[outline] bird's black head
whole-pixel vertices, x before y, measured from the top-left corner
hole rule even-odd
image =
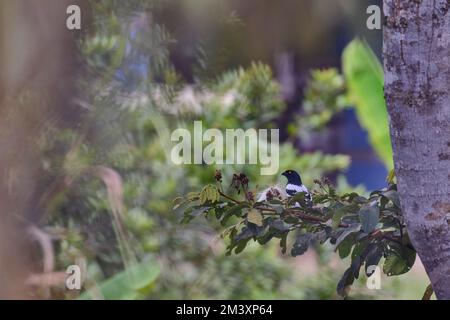
[[[297,185],[302,185],[302,181],[300,175],[294,170],[287,170],[280,174],[284,176],[288,179],[288,183],[294,184]]]

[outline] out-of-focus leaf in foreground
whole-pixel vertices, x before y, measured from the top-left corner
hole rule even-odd
[[[87,291],[78,298],[82,300],[93,299],[118,300],[133,300],[145,297],[145,294],[149,292],[160,273],[160,269],[158,265],[151,261],[143,261],[119,273],[99,284],[97,288],[93,289]]]

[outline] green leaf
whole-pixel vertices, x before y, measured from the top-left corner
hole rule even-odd
[[[199,197],[199,193],[195,192],[189,192],[186,196],[186,198],[190,201],[197,200]]]
[[[329,199],[328,195],[316,194],[314,194],[313,197],[313,203],[318,204],[323,203],[329,200]]]
[[[394,184],[395,180],[394,182],[396,175],[395,177],[395,173],[394,169],[391,169],[389,172],[388,176],[386,178],[387,183],[390,184]]]
[[[277,199],[272,199],[268,201],[269,203],[275,205],[284,206],[283,202],[281,200]]]
[[[204,213],[210,209],[211,209],[211,207],[205,206],[193,206],[195,207],[191,207],[185,210],[183,219],[182,219],[181,223],[187,223],[191,221],[193,219]]]
[[[341,222],[342,218],[347,212],[347,207],[343,206],[335,211],[333,214],[332,219],[332,227],[333,229],[337,229],[339,226]]]
[[[347,193],[342,196],[342,198],[347,198],[349,202],[353,201],[354,198],[359,197],[359,194],[355,192],[350,192],[352,193]]]
[[[154,263],[147,261],[145,261],[130,267],[130,268],[115,275],[99,284],[97,289],[99,294],[89,291],[89,290],[82,294],[79,299],[84,300],[96,298],[103,298],[107,300],[126,300],[137,299],[145,296],[145,293],[149,291],[152,285],[158,277],[160,273],[160,268]]]
[[[349,289],[355,280],[352,268],[350,266],[344,273],[341,279],[338,283],[337,288],[337,292],[340,296],[345,297],[348,295]]]
[[[252,209],[248,212],[247,217],[247,221],[261,227],[262,225],[263,227],[263,217],[261,213],[261,212],[256,209]]]
[[[380,211],[378,206],[375,202],[369,206],[366,206],[368,205],[362,207],[359,213],[359,217],[362,225],[362,231],[369,234],[370,233],[375,230],[376,227],[379,221]]]
[[[395,246],[390,248],[386,253],[386,258],[383,267],[383,272],[389,276],[400,275],[409,271],[413,265],[415,261],[416,256],[416,252],[404,246]]]
[[[287,238],[288,232],[286,232],[282,235],[280,243],[280,246],[282,250],[282,254],[285,254],[287,250]]]
[[[341,259],[345,259],[350,253],[353,245],[354,245],[354,241],[353,237],[347,237],[346,239],[341,242],[337,248],[339,255]]]
[[[371,276],[374,271],[371,273],[368,272],[368,268],[371,266],[377,266],[379,263],[383,255],[383,252],[381,247],[377,245],[374,245],[367,254],[365,260],[365,272],[367,277]]]
[[[332,231],[331,227],[326,227],[320,231],[315,233],[314,238],[317,241],[321,244],[324,244],[330,237]]]
[[[357,248],[355,247],[354,252],[352,254],[352,262],[350,268],[352,270],[354,278],[357,279],[359,278],[360,269],[361,267],[364,263],[369,253],[372,252],[373,248],[377,246],[376,245],[375,243],[368,243],[366,241],[358,243],[360,244],[364,244]],[[355,250],[356,248],[357,250],[356,252]]]
[[[357,279],[358,279],[360,270],[361,267],[364,262],[364,257],[362,256],[356,256],[353,260],[351,264],[350,269],[352,270],[354,278]]]
[[[238,254],[242,252],[245,248],[247,244],[249,239],[242,241],[237,245],[235,250],[235,254]]]
[[[186,201],[183,197],[178,197],[173,200],[173,210],[175,210],[182,204]]]
[[[216,202],[219,200],[220,196],[216,186],[212,185],[208,185],[204,187],[200,194],[200,203],[203,204],[209,201],[212,203]]]
[[[277,230],[270,228],[269,228],[266,233],[261,236],[257,238],[257,242],[261,245],[265,245],[267,243],[275,237],[277,233]]]
[[[353,249],[352,254],[352,261],[357,257],[362,255],[363,253],[366,249],[368,245],[368,241],[366,239],[364,240],[356,243],[356,244]]]
[[[279,231],[288,231],[289,229],[288,225],[281,220],[277,219],[273,220],[272,219],[269,223],[269,226]]]
[[[390,140],[387,109],[384,97],[384,78],[382,66],[373,52],[366,43],[356,39],[349,44],[343,52],[342,61],[343,72],[347,82],[349,100],[353,103],[360,123],[368,132],[371,143],[380,158],[388,169],[393,169],[393,164],[392,149]]]
[[[207,206],[197,206],[195,207],[189,208],[185,213],[190,216],[192,217],[196,217],[202,214],[211,208]]]
[[[284,211],[285,210],[284,205],[272,205],[271,208],[275,210],[277,214],[281,215]]]
[[[230,244],[227,248],[227,255],[230,255],[234,248],[236,248],[235,250],[235,254],[242,252],[245,248],[249,240],[255,236],[255,232],[254,228],[250,228],[250,224],[241,230],[239,234],[236,235],[236,231],[235,231],[229,236],[231,240]]]
[[[368,199],[362,196],[358,196],[354,198],[353,201],[354,203],[359,204],[366,204],[368,201]]]
[[[253,230],[248,227],[244,227],[239,234],[237,234],[233,241],[237,243],[243,240],[247,240],[253,237],[254,235]]]
[[[289,224],[295,224],[299,222],[299,219],[296,217],[292,216],[288,216],[284,218],[284,221]]]
[[[358,232],[359,232],[361,228],[361,224],[357,223],[353,224],[344,229],[344,230],[339,236],[337,239],[335,244],[336,248],[338,247],[341,242],[345,240],[346,237],[353,233]]]
[[[298,235],[291,251],[291,255],[294,257],[304,254],[307,251],[310,244],[313,238],[313,235],[308,233],[309,234],[300,234]]]
[[[222,225],[226,224],[226,223],[231,216],[240,216],[242,212],[243,209],[248,207],[249,206],[245,203],[241,203],[239,204],[233,205],[232,207],[225,211],[225,212],[222,218],[221,223]]]
[[[296,203],[296,202],[301,203],[299,204],[305,203],[305,199],[306,193],[302,192],[301,192],[296,193],[296,194],[289,198],[289,205],[292,205]]]
[[[393,190],[389,190],[385,192],[384,191],[383,196],[389,199],[397,208],[401,208],[399,196],[397,191]]]

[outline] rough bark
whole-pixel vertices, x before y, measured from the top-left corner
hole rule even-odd
[[[450,299],[450,11],[450,0],[384,0],[384,12],[386,16],[384,31],[384,47],[385,93],[390,119],[391,136],[394,154],[394,160],[403,214],[406,221],[408,234],[424,265],[438,299]]]

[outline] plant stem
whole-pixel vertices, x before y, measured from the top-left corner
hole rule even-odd
[[[223,197],[237,204],[240,204],[241,202],[225,194],[220,190],[218,190],[219,194]]]
[[[434,292],[434,291],[431,284],[429,284],[426,289],[423,295],[422,300],[430,300],[432,295]]]

